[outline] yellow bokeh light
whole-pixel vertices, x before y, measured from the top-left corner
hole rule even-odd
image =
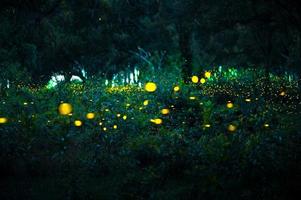
[[[143,103],[144,106],[147,106],[149,104],[149,100],[145,100]]]
[[[63,103],[59,105],[58,110],[61,115],[67,115],[71,114],[72,110],[72,105],[68,103]]]
[[[125,116],[124,114],[123,119],[126,120],[127,118],[126,114]]]
[[[103,127],[103,131],[107,131],[107,128],[105,127]]]
[[[212,126],[210,124],[206,124],[204,125],[206,128],[210,128]]]
[[[102,126],[104,124],[101,122],[99,122],[99,125]]]
[[[119,127],[116,125],[114,125],[113,128],[116,129]]]
[[[82,126],[82,121],[80,120],[75,120],[74,123],[75,126],[78,127]]]
[[[205,78],[201,78],[200,82],[202,83],[200,84],[204,84],[206,81],[206,79]]]
[[[157,88],[157,85],[153,82],[149,82],[145,84],[145,90],[148,92],[155,92]]]
[[[269,124],[265,123],[267,124],[264,124],[264,127],[267,128],[269,127]]]
[[[235,125],[231,124],[229,126],[228,124],[228,129],[227,127],[228,131],[232,132],[236,131],[237,127]]]
[[[191,100],[196,100],[196,97],[192,96],[188,98]]]
[[[155,119],[151,119],[150,121],[155,124],[158,125],[162,124],[163,122],[163,120],[159,118]]]
[[[180,91],[180,87],[179,86],[175,86],[173,89],[175,93],[176,92]]]
[[[280,94],[280,96],[285,96],[286,94],[283,90]]]
[[[192,76],[191,81],[194,83],[198,83],[199,81],[199,80],[198,76]]]
[[[0,117],[0,124],[4,124],[7,123],[8,119],[4,117]]]
[[[161,112],[163,115],[166,115],[170,113],[170,110],[166,108],[164,109],[162,109]]]
[[[232,107],[233,109],[234,105],[232,102],[228,102],[226,106],[227,106],[227,108],[231,109]]]
[[[86,116],[87,119],[94,119],[95,118],[95,114],[93,113],[87,113]]]
[[[251,100],[252,99],[248,98],[244,100],[247,102],[251,102]]]
[[[206,71],[205,74],[205,75],[206,78],[210,78],[211,76],[211,72],[210,71]]]

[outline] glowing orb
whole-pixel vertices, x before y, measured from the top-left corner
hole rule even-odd
[[[191,81],[194,83],[198,83],[199,81],[199,80],[198,76],[192,76]]]
[[[200,82],[202,83],[200,84],[204,84],[206,81],[206,79],[205,78],[201,78]]]
[[[1,117],[0,120],[0,124],[4,124],[7,123],[8,119],[4,117]]]
[[[228,102],[226,106],[227,106],[227,108],[231,109],[232,107],[233,109],[234,105],[232,102]]]
[[[176,92],[180,91],[180,87],[179,86],[175,86],[173,89],[175,93]]]
[[[152,82],[148,82],[147,84],[146,82],[145,89],[147,92],[155,92],[157,88],[157,85],[156,84]]]
[[[251,102],[251,99],[247,98],[249,99],[245,99],[246,102]]]
[[[143,103],[144,106],[147,106],[149,104],[149,100],[145,100]]]
[[[269,127],[269,124],[265,123],[267,124],[264,124],[264,127],[267,128]]]
[[[170,112],[170,110],[168,109],[162,109],[161,112],[163,115],[168,115]]]
[[[204,125],[206,128],[210,128],[212,126],[210,124],[206,124]]]
[[[125,114],[123,117],[123,120],[126,120],[127,118],[127,116]]]
[[[94,119],[95,118],[95,114],[93,113],[87,113],[86,116],[87,119]]]
[[[114,125],[113,128],[116,129],[119,127],[116,125]]]
[[[117,116],[118,118],[121,117],[121,114],[118,113]]]
[[[67,115],[71,114],[72,110],[72,105],[68,103],[63,103],[59,105],[58,110],[61,115]]]
[[[188,98],[191,100],[195,100],[197,98],[193,96],[192,96]]]
[[[229,126],[228,124],[228,129],[227,127],[228,131],[232,132],[236,131],[237,127],[235,125],[231,124]]]
[[[280,94],[280,96],[285,96],[286,94],[283,90]]]
[[[206,78],[210,78],[211,76],[211,72],[207,71],[206,70],[205,75]]]
[[[78,127],[82,126],[82,121],[78,120],[75,120],[74,123],[75,126]]]
[[[105,127],[104,126],[103,131],[107,131],[107,128]]]
[[[150,121],[155,124],[158,125],[162,124],[163,122],[163,120],[159,118],[155,119],[151,119]]]

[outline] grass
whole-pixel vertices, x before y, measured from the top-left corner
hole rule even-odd
[[[23,196],[29,199],[152,199],[287,199],[297,190],[300,179],[300,138],[300,88],[297,79],[282,75],[271,74],[268,80],[260,70],[248,69],[229,70],[214,70],[209,74],[196,74],[202,82],[185,84],[181,80],[179,76],[163,73],[157,77],[142,83],[152,82],[156,83],[157,89],[153,92],[147,92],[144,87],[134,85],[106,86],[101,79],[88,80],[85,84],[71,83],[63,83],[50,90],[44,87],[32,88],[25,86],[10,88],[1,96],[0,117],[7,119],[0,126],[1,173],[5,178],[1,181],[2,199],[17,199]],[[64,102],[73,106],[72,115],[60,115],[57,108]],[[73,123],[78,119],[83,123],[79,127]],[[96,115],[87,119],[87,112]]]

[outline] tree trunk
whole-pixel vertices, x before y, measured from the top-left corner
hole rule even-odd
[[[191,32],[189,28],[182,25],[180,25],[176,28],[178,29],[179,39],[179,45],[181,54],[184,60],[184,63],[182,67],[182,76],[185,83],[188,83],[192,74],[192,60],[191,41]]]

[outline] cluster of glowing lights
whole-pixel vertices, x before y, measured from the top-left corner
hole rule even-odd
[[[73,109],[71,104],[62,102],[58,107],[58,111],[60,115],[68,116],[72,116]],[[190,80],[194,83],[199,83],[204,84],[212,75],[210,71],[206,71],[204,74],[204,78],[200,78],[197,76],[192,76]],[[145,91],[152,93],[156,91],[157,87],[156,83],[152,82],[147,82],[144,87]],[[233,132],[237,131],[237,125],[230,124],[226,127],[229,132]],[[151,119],[149,121],[157,125],[161,125],[163,122],[163,120],[159,118]],[[168,108],[164,108],[160,110],[161,115],[166,115],[170,114],[170,110]],[[95,118],[95,113],[90,112],[85,115],[87,119],[91,120]],[[108,128],[103,126],[102,130],[105,131],[112,128],[114,129],[118,129],[118,125],[117,124],[113,125],[110,125]],[[75,127],[81,127],[84,123],[80,120],[76,120],[73,122]],[[283,87],[282,89],[278,91],[275,95],[285,96],[287,95],[285,91],[282,91]],[[234,108],[234,104],[229,100],[226,105],[227,108],[230,109]],[[126,115],[122,115],[119,112],[116,116],[126,121],[128,117]],[[4,124],[7,123],[8,119],[4,117],[0,117],[0,124]],[[251,100],[252,95],[249,94],[244,96],[247,97],[244,102],[250,102],[254,99]],[[173,88],[173,92],[179,92],[181,88],[176,84]],[[267,122],[260,126],[263,128],[269,128],[270,126]],[[148,106],[150,102],[149,100],[144,100],[143,103],[144,106]],[[203,127],[210,128],[212,124],[204,124]],[[190,96],[189,99],[191,100],[195,100],[198,98],[194,96]],[[140,105],[139,110],[145,109],[147,108]],[[132,105],[128,103],[124,104],[127,108]],[[27,102],[23,102],[24,107],[28,105]],[[104,110],[109,113],[110,111],[108,108]],[[99,122],[99,125],[102,126],[103,122]],[[175,106],[169,105],[172,109]],[[36,116],[32,115],[33,119]],[[202,105],[204,103],[199,103]],[[50,122],[48,119],[48,123]],[[133,107],[134,109],[134,102]],[[255,99],[258,100],[258,98]],[[33,102],[30,103],[33,104]],[[185,124],[185,122],[182,123]],[[135,118],[130,118],[133,119]]]
[[[155,92],[157,89],[157,85],[153,82],[149,82],[145,84],[145,90],[148,92]]]
[[[72,105],[68,103],[63,103],[59,105],[58,110],[61,115],[67,115],[71,114],[72,110]]]

